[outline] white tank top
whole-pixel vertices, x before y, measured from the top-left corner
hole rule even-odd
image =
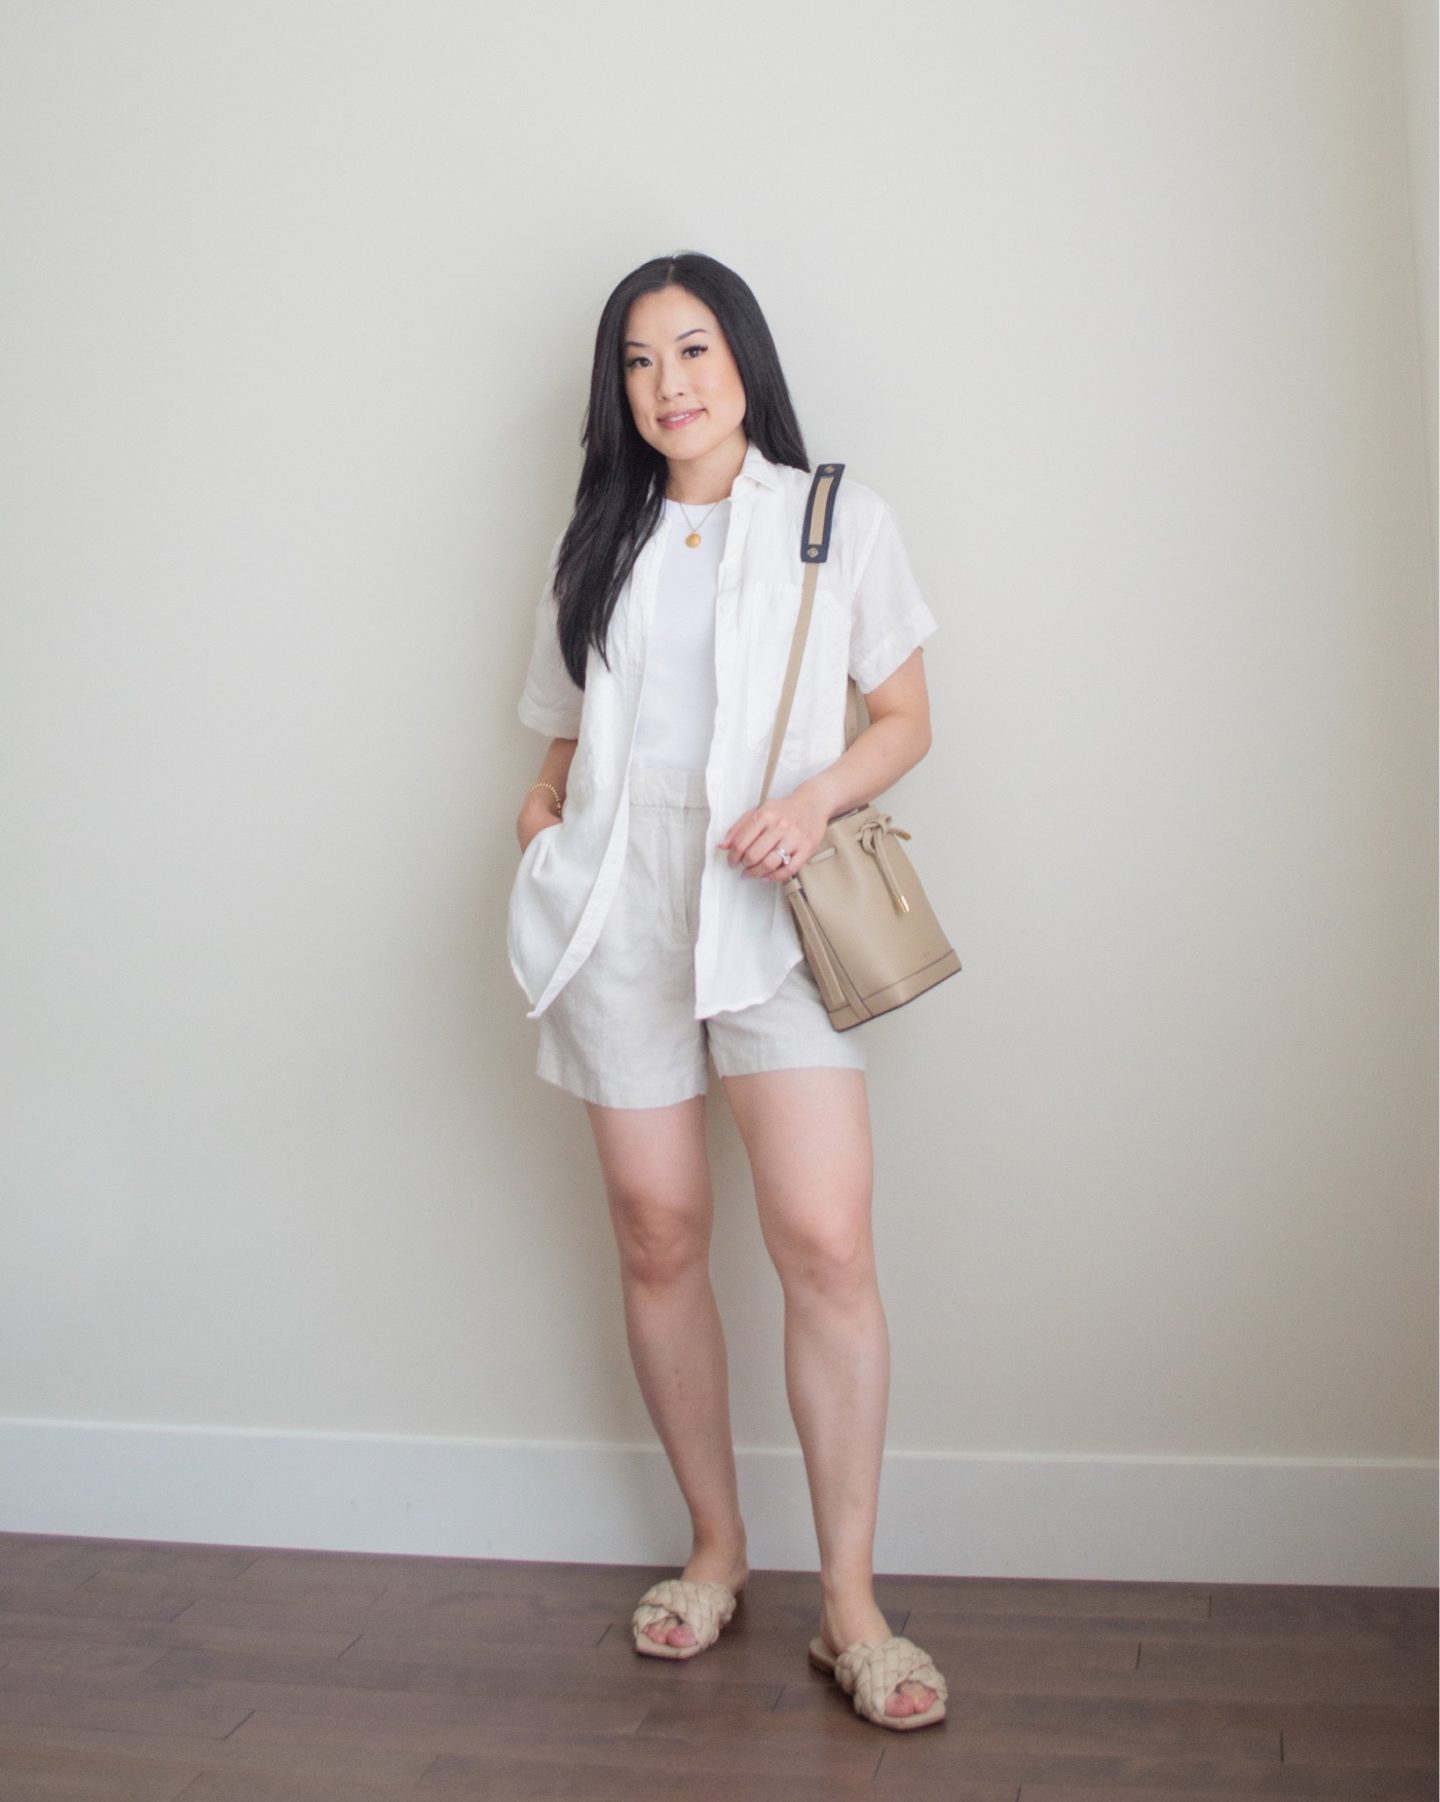
[[[715,610],[719,571],[732,506],[729,497],[708,509],[664,500],[670,527],[660,572],[632,759],[634,765],[704,771],[713,735],[717,694],[714,664]],[[698,548],[685,545],[693,521],[703,539]]]

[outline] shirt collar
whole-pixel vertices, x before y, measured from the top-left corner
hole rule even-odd
[[[738,474],[771,489],[779,489],[780,481],[778,467],[763,455],[755,441],[751,440],[748,444],[746,453]]]

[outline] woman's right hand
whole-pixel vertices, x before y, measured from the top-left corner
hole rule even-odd
[[[517,832],[522,858],[533,838],[540,832],[561,824],[561,819],[545,801],[532,798],[523,807],[517,821]]]

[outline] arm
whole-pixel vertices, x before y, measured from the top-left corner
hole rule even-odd
[[[928,692],[923,664],[923,649],[918,646],[898,669],[864,697],[870,723],[837,760],[795,788],[794,795],[814,804],[826,821],[855,806],[875,799],[928,754],[932,741]]]
[[[930,708],[923,662],[923,642],[938,626],[918,587],[893,508],[882,502],[867,545],[853,599],[848,668],[864,697],[869,724],[835,762],[798,787],[797,793],[817,804],[825,821],[881,794],[927,754],[931,744]]]
[[[786,795],[745,813],[717,845],[745,875],[784,882],[799,865],[760,868],[782,840],[802,864],[820,844],[832,817],[873,799],[923,758],[931,746],[929,703],[923,665],[923,649],[917,646],[899,667],[864,697],[871,722],[840,757]]]
[[[924,756],[931,746],[929,703],[923,665],[923,642],[938,626],[916,583],[892,508],[882,502],[877,510],[852,600],[848,669],[865,698],[869,724],[834,762],[796,786],[795,790],[741,816],[717,845],[744,874],[784,881],[819,847],[830,819],[878,796]],[[793,854],[790,864],[781,866],[774,855],[782,844]]]
[[[517,834],[522,854],[536,833],[555,824],[562,817],[556,808],[554,798],[546,787],[532,787],[524,797],[516,823]],[[578,738],[555,737],[551,740],[536,780],[550,783],[564,800],[569,769],[578,745]]]
[[[550,738],[537,780],[551,784],[563,801],[567,791],[568,773],[577,748],[585,694],[571,677],[561,655],[558,639],[558,612],[553,586],[557,560],[564,533],[556,537],[550,553],[546,579],[534,615],[531,657],[518,707],[520,722]],[[554,825],[560,817],[555,798],[547,788],[531,786],[522,800],[515,828],[523,852],[537,832]]]

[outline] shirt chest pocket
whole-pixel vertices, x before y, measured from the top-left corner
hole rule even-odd
[[[843,719],[849,636],[849,608],[821,568],[817,574],[812,610],[785,739],[785,753],[808,756],[816,745],[828,744],[837,717]],[[780,702],[802,599],[805,572],[797,564],[794,579],[756,583],[749,593],[743,619],[742,707],[748,745],[769,744]]]

